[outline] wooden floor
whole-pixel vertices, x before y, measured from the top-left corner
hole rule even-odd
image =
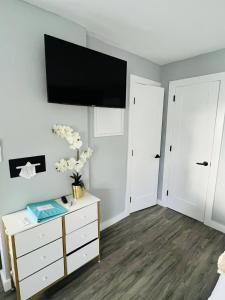
[[[155,207],[135,213],[106,230],[102,233],[101,246],[102,259],[100,264],[92,262],[70,276],[43,294],[42,299],[67,300],[99,300],[103,299],[112,300],[116,299],[125,300],[143,299],[152,300],[206,300],[210,295],[218,278],[216,266],[218,257],[225,249],[225,235],[198,222],[166,208],[155,206]],[[15,292],[4,294],[1,288],[0,299],[15,300]]]

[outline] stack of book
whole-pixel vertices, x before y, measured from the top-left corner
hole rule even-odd
[[[47,200],[45,201],[31,203],[26,206],[27,212],[30,218],[35,222],[40,222],[45,221],[53,217],[57,216],[61,214],[63,214],[68,211],[54,200]]]

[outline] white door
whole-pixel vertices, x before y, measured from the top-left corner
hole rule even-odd
[[[217,107],[219,91],[219,81],[209,82],[176,87],[174,91],[176,95],[170,99],[169,107],[170,121],[168,131],[170,131],[170,139],[171,143],[169,155],[169,176],[167,189],[168,202],[168,206],[173,209],[186,215],[201,221],[204,221],[204,214],[210,168]]]
[[[153,86],[146,84],[145,85],[136,83],[133,90],[133,99],[131,99],[130,115],[131,119],[130,127],[131,147],[132,149],[130,154],[132,155],[131,162],[131,184],[130,188],[131,204],[131,210],[132,212],[146,208],[156,204],[157,200],[158,174],[159,168],[160,150],[161,132],[162,120],[163,104],[164,88]]]

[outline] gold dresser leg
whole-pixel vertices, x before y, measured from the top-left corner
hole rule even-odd
[[[19,281],[18,272],[16,256],[15,238],[14,236],[11,236],[10,239],[11,239],[12,253],[11,252],[12,258],[11,257],[12,261],[12,267],[14,275],[14,282],[16,289],[16,294],[17,300],[20,300],[21,299],[20,292]]]
[[[65,216],[63,216],[62,219],[62,233],[63,247],[64,263],[64,276],[67,276],[67,262],[66,253],[67,255],[66,250],[66,235],[65,220]]]
[[[100,210],[100,202],[97,203],[98,213],[98,232],[99,246],[99,253],[98,258],[98,262],[99,264],[101,259],[100,252],[100,223],[101,219]]]

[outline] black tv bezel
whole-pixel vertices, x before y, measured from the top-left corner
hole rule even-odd
[[[127,88],[127,61],[124,60],[92,49],[82,46],[78,44],[73,43],[47,34],[44,34],[44,39],[45,57],[45,64],[46,78],[47,98],[48,103],[64,105],[78,106],[89,107],[99,107],[125,109],[126,109]],[[72,45],[77,46],[84,49],[89,51],[91,53],[97,53],[101,55],[109,57],[113,59],[118,60],[125,64],[125,74],[126,72],[125,89],[124,100],[123,105],[119,106],[113,106],[97,105],[93,104],[87,105],[80,103],[68,103],[65,101],[56,101],[50,100],[49,93],[48,77],[47,64],[48,64],[47,59],[46,42],[45,42],[48,37],[60,40],[62,42]]]

